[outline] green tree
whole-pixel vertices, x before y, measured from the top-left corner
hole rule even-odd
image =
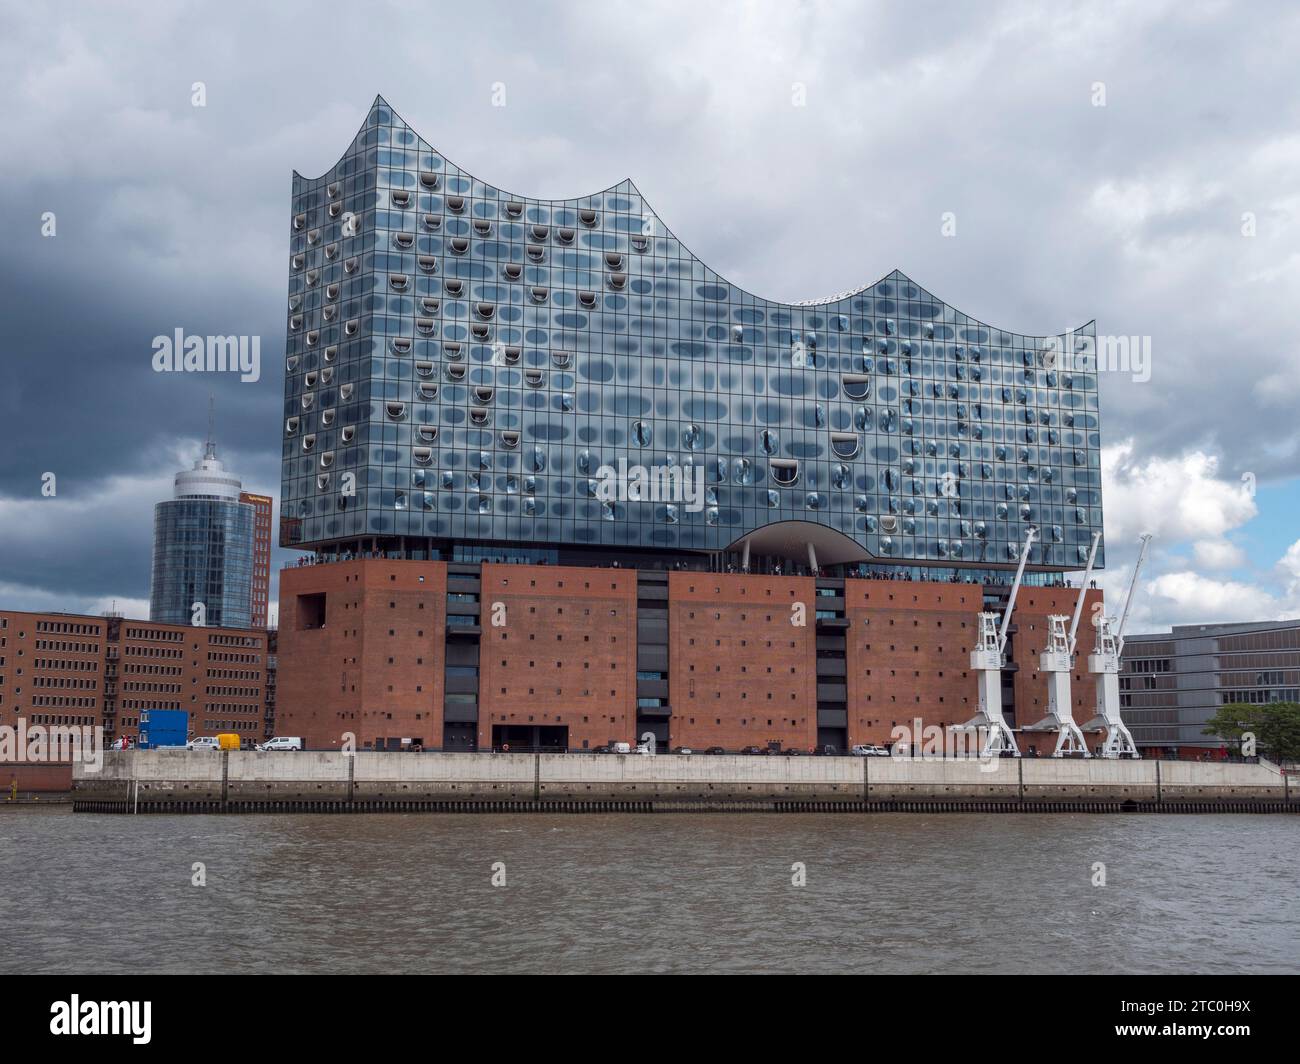
[[[1254,735],[1257,751],[1279,762],[1290,762],[1300,760],[1300,702],[1274,702],[1263,704],[1250,704],[1236,703],[1222,706],[1206,725],[1202,734],[1217,736],[1233,744],[1241,744],[1244,735]]]

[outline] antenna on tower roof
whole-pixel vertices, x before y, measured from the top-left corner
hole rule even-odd
[[[208,434],[205,449],[205,458],[210,459],[216,459],[214,435],[215,415],[215,397],[210,392],[209,404]]]

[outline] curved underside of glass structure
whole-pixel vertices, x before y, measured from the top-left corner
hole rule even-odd
[[[897,271],[863,288],[822,301],[782,303],[744,292],[703,263],[669,230],[629,179],[591,196],[552,201],[506,192],[455,167],[377,98],[353,143],[335,166],[317,179],[294,174],[283,436],[282,543],[306,548],[398,538],[443,550],[447,544],[523,544],[601,550],[715,552],[796,541],[799,527],[823,526],[837,559],[964,567],[1013,566],[1030,524],[1040,531],[1030,561],[1035,568],[1080,569],[1102,517],[1094,325],[1055,336],[1031,336],[991,327],[949,306]]]

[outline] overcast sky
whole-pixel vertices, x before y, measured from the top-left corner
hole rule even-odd
[[[898,269],[968,314],[1007,330],[1051,334],[1096,318],[1100,334],[1151,338],[1150,380],[1117,370],[1101,375],[1109,590],[1123,586],[1142,529],[1158,535],[1130,629],[1300,615],[1300,77],[1300,9],[1290,3],[620,3],[226,3],[39,5],[0,0],[0,301],[0,607],[147,613],[153,505],[202,446],[208,393],[217,395],[219,450],[251,490],[278,495],[290,174],[325,172],[351,141],[377,92],[448,158],[500,188],[543,197],[581,196],[629,176],[688,247],[737,285],[781,300],[829,296]],[[262,337],[261,381],[153,372],[151,338],[177,330]],[[43,473],[57,474],[57,497],[41,497]]]

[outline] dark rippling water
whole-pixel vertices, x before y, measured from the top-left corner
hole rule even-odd
[[[108,816],[13,808],[0,811],[0,971],[23,972],[1293,972],[1300,968],[1300,896],[1296,882],[1300,818],[1280,815],[778,815],[756,814],[602,815]],[[194,861],[206,865],[206,887],[190,885]],[[1093,862],[1105,863],[1107,886],[1092,886]],[[791,886],[795,862],[806,866],[807,886]],[[495,862],[505,863],[506,886],[490,884]]]

